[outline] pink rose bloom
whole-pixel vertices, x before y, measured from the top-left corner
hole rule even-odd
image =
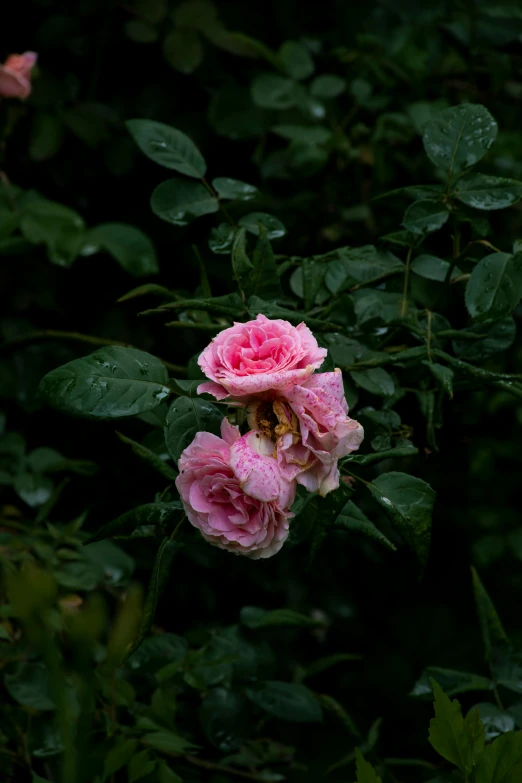
[[[278,399],[253,402],[248,407],[250,426],[260,429],[275,441],[279,467],[283,478],[289,481],[295,480],[311,492],[318,492],[322,496],[339,487],[338,459],[359,448],[364,436],[363,429],[359,423],[348,416],[348,406],[345,398],[341,370],[333,372],[315,374],[289,389]]]
[[[251,432],[241,438],[238,429],[224,418],[221,427],[221,438],[207,432],[199,432],[180,457],[178,467],[180,472],[176,482],[189,522],[199,530],[206,541],[220,548],[255,559],[268,558],[280,551],[289,533],[289,519],[294,515],[287,510],[295,498],[295,482],[288,482],[281,476],[277,461],[273,455],[273,444],[263,433]]]
[[[249,396],[272,390],[282,391],[306,380],[323,362],[327,351],[319,347],[315,338],[306,325],[302,323],[295,327],[288,322],[280,319],[271,320],[260,313],[256,319],[245,323],[236,323],[218,334],[200,356],[198,362],[202,370],[211,382],[203,383],[198,387],[198,393],[208,393],[220,400],[231,395],[237,397]]]
[[[5,63],[0,66],[0,96],[7,97],[12,97],[24,99],[30,95],[31,89],[31,72],[37,60],[38,55],[34,52],[28,51],[21,55],[13,55],[9,56]]]

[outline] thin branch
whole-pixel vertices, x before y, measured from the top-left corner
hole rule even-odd
[[[0,349],[15,350],[23,345],[41,341],[59,339],[70,340],[97,346],[110,346],[114,345],[123,347],[136,348],[129,343],[75,332],[71,332],[56,330],[40,330],[7,340],[0,344]],[[187,368],[183,366],[174,364],[159,357],[157,357],[165,367],[173,372],[182,374],[186,374]]]

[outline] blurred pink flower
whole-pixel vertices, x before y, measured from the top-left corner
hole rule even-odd
[[[38,55],[34,52],[29,51],[19,55],[14,54],[8,57],[5,63],[0,66],[0,96],[24,99],[30,95],[31,91],[31,72],[37,60]]]

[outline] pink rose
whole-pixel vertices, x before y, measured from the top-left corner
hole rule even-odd
[[[9,56],[5,63],[0,66],[0,96],[7,97],[12,97],[24,99],[30,95],[31,89],[31,71],[37,60],[38,55],[34,52],[28,51],[21,55],[13,55]]]
[[[275,442],[279,467],[283,478],[290,482],[294,479],[312,492],[318,491],[322,496],[339,487],[338,459],[357,449],[363,440],[364,430],[358,422],[348,417],[348,406],[345,399],[341,370],[333,372],[314,374],[301,384],[296,384],[277,398],[252,402],[248,408],[250,426],[261,430]]]
[[[209,393],[220,400],[230,395],[238,397],[257,394],[271,390],[285,390],[309,377],[322,363],[327,353],[326,349],[320,348],[314,336],[303,322],[294,328],[289,322],[280,319],[270,320],[260,313],[256,319],[245,323],[236,323],[218,334],[200,356],[198,362],[202,370],[211,381],[198,386],[198,393]]]
[[[293,515],[287,510],[295,498],[295,482],[288,482],[281,476],[277,460],[273,457],[273,443],[261,433],[251,432],[241,438],[238,428],[223,419],[220,438],[208,432],[199,432],[180,457],[178,467],[180,472],[176,484],[189,520],[208,542],[222,549],[256,559],[271,557],[281,549],[289,533],[289,520]]]

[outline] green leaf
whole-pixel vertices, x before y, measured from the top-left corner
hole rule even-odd
[[[166,525],[177,517],[182,507],[181,502],[163,503],[162,502],[145,504],[130,510],[105,525],[88,539],[90,543],[111,537],[126,536],[131,534],[136,528],[144,526],[153,525],[163,526]]]
[[[471,760],[471,768],[475,769],[484,750],[485,742],[485,728],[481,718],[479,710],[475,706],[466,716],[464,722],[470,750]]]
[[[458,671],[436,667],[427,667],[417,681],[410,692],[410,696],[417,697],[431,697],[433,693],[432,680],[436,680],[448,696],[474,691],[491,691],[494,685],[490,679],[473,673]]]
[[[278,135],[286,139],[297,142],[301,142],[308,145],[325,144],[332,138],[332,132],[327,127],[314,125],[312,126],[300,125],[280,124],[272,126],[271,130]]]
[[[387,371],[382,368],[372,368],[372,369],[357,371],[352,371],[351,376],[355,383],[363,388],[370,393],[381,396],[389,396],[394,394],[395,390],[395,385],[392,377]]]
[[[51,497],[53,493],[53,483],[51,479],[37,474],[24,473],[20,473],[15,476],[13,485],[16,493],[24,502],[32,508],[36,508],[45,504]]]
[[[255,105],[261,108],[280,110],[291,108],[296,102],[297,97],[296,84],[292,79],[285,78],[275,73],[263,73],[256,77],[252,83],[251,88],[251,93],[252,99]]]
[[[504,209],[518,202],[522,197],[522,182],[478,173],[473,173],[459,179],[453,195],[467,206],[477,209],[488,210]]]
[[[455,700],[451,702],[436,680],[432,679],[431,682],[435,698],[434,704],[435,712],[435,717],[430,721],[429,740],[434,749],[446,760],[456,765],[464,774],[468,774],[471,769],[471,750],[466,729],[459,702]]]
[[[157,605],[171,575],[171,566],[175,556],[182,547],[181,543],[177,541],[164,538],[158,549],[152,571],[148,587],[141,624],[137,636],[127,654],[129,656],[137,650],[145,638],[149,634],[153,623]]]
[[[431,519],[436,493],[428,484],[419,478],[398,472],[391,472],[379,475],[368,487],[372,495],[382,508],[385,513],[416,555],[422,568],[427,564],[429,552],[431,529]]]
[[[447,272],[450,267],[450,263],[437,257],[423,254],[414,259],[411,266],[413,272],[423,278],[433,280],[440,282],[444,282]],[[454,275],[458,274],[458,270],[454,269]]]
[[[345,530],[350,532],[361,533],[377,541],[389,549],[395,551],[396,547],[366,516],[350,499],[343,508],[335,520],[334,524],[334,528],[340,530]]]
[[[492,145],[496,137],[498,129],[497,123],[484,106],[471,104],[462,104],[443,111],[425,125],[423,135],[423,140],[425,151],[433,163],[451,176],[473,165],[483,158]]]
[[[106,585],[114,587],[121,587],[126,586],[133,573],[135,565],[133,558],[129,556],[126,552],[111,541],[107,540],[92,542],[84,545],[82,553],[86,561],[99,570]]]
[[[287,41],[280,46],[279,55],[284,68],[288,75],[293,79],[302,80],[308,78],[313,73],[315,69],[313,61],[307,49],[301,44],[295,41]]]
[[[137,740],[124,738],[119,740],[117,744],[106,754],[104,761],[104,768],[103,779],[105,780],[110,777],[129,762],[129,761],[134,754],[137,746]]]
[[[69,266],[78,257],[83,243],[85,228],[85,224],[82,218],[73,210],[60,204],[43,199],[34,199],[29,202],[22,213],[20,225],[24,238],[33,244],[46,244],[49,261],[60,266]]]
[[[142,742],[147,745],[160,752],[163,752],[169,755],[183,755],[188,751],[197,747],[193,743],[178,735],[168,731],[162,731],[146,734],[142,738]]]
[[[96,227],[87,233],[85,240],[89,250],[89,254],[99,249],[104,249],[114,257],[121,267],[135,277],[139,277],[157,274],[159,270],[155,249],[150,239],[141,231],[133,226],[121,223],[107,223]],[[82,253],[85,254],[85,244]]]
[[[169,481],[174,481],[177,476],[177,472],[158,455],[144,446],[119,432],[115,433],[122,442],[130,446],[133,452],[141,459],[148,464],[161,475]]]
[[[453,396],[453,385],[454,373],[452,369],[443,365],[437,363],[426,361],[422,361],[423,365],[427,366],[432,375],[452,400]]]
[[[147,638],[141,643],[140,647],[127,658],[126,665],[132,670],[139,670],[145,672],[154,672],[159,680],[158,670],[163,669],[165,665],[175,662],[180,662],[186,657],[188,650],[188,644],[184,638],[170,633],[163,633],[160,635]]]
[[[346,81],[342,78],[334,74],[324,74],[314,78],[310,85],[310,95],[319,98],[335,98],[346,90]]]
[[[281,719],[296,722],[313,722],[322,720],[322,710],[315,696],[305,686],[277,681],[266,681],[256,688],[247,688],[246,695],[250,700],[270,714]]]
[[[496,354],[500,354],[507,350],[513,343],[516,335],[516,326],[514,318],[510,315],[492,324],[480,323],[466,328],[466,332],[476,333],[477,338],[482,335],[482,339],[471,340],[459,340],[457,334],[452,342],[452,349],[458,357],[467,362],[480,362],[487,358]]]
[[[318,674],[329,669],[333,666],[339,663],[358,661],[362,660],[362,656],[358,654],[346,653],[337,653],[317,660],[310,664],[306,669],[304,676],[307,678]]]
[[[6,672],[4,678],[5,686],[9,694],[17,703],[30,708],[43,711],[54,710],[56,706],[52,692],[49,674],[43,663],[37,662],[20,662],[15,665],[12,673]]]
[[[327,263],[325,282],[326,286],[332,293],[336,294],[353,286],[357,283],[365,282],[404,271],[404,265],[397,257],[388,251],[376,249],[372,244],[356,248],[340,248],[336,253],[337,257]]]
[[[480,321],[491,319],[497,320],[509,314],[517,305],[520,300],[522,291],[522,254],[512,255],[496,251],[480,260],[474,268],[466,287],[465,296],[465,301],[468,311],[473,318]]]
[[[382,783],[381,779],[377,774],[371,764],[365,760],[359,748],[355,748],[356,762],[357,783]]]
[[[158,773],[158,779],[157,783],[183,783],[182,779],[169,767],[165,761],[160,760],[157,767]]]
[[[32,159],[39,162],[50,159],[58,152],[62,145],[64,137],[64,128],[63,123],[60,117],[50,113],[44,112],[39,112],[34,118],[31,130],[31,136],[29,144],[29,154]]]
[[[201,64],[204,57],[204,48],[201,37],[198,32],[187,27],[172,29],[165,37],[163,41],[163,55],[166,61],[174,68],[178,71],[184,74],[192,74]]]
[[[329,298],[329,294],[324,285],[324,281],[326,270],[326,265],[317,262],[312,259],[303,259],[300,266],[295,270],[290,279],[290,286],[293,292],[298,296],[304,299],[304,305],[305,311],[311,310],[314,304],[322,304]]]
[[[210,432],[219,436],[223,415],[213,404],[200,399],[194,399],[186,397],[180,397],[173,402],[169,409],[165,425],[165,439],[168,450],[175,462],[177,462],[182,452],[192,441],[198,432]]]
[[[254,267],[247,254],[246,228],[242,227],[237,230],[233,237],[231,252],[231,259],[233,271],[239,287],[241,291],[248,289],[250,282],[250,277]]]
[[[475,776],[475,783],[519,783],[522,775],[522,732],[509,732],[499,737],[491,744],[486,747],[477,768]]]
[[[217,254],[228,254],[231,250],[235,231],[234,227],[227,223],[220,223],[218,226],[211,229],[211,233],[208,244],[211,251]]]
[[[486,659],[491,662],[496,652],[507,652],[511,649],[511,645],[492,601],[484,587],[476,570],[472,567],[472,575],[474,595],[481,629],[485,652]]]
[[[159,217],[166,221],[178,226],[185,226],[198,217],[219,211],[219,201],[210,194],[203,184],[179,179],[171,179],[162,183],[153,190],[150,203],[152,211]]]
[[[206,174],[206,164],[204,158],[189,137],[178,130],[164,124],[149,120],[138,119],[127,121],[126,126],[134,140],[145,155],[155,162],[167,168],[175,170],[190,177],[201,178]]]
[[[247,231],[257,236],[260,236],[260,224],[266,229],[268,240],[273,240],[282,237],[286,234],[286,228],[278,219],[271,215],[259,212],[254,212],[241,217],[238,224],[245,227]]]
[[[148,775],[154,771],[156,764],[156,760],[152,759],[148,750],[142,750],[132,757],[128,765],[128,783],[133,783],[146,775]]]
[[[118,298],[117,302],[124,302],[141,296],[148,295],[158,296],[160,298],[168,300],[175,300],[175,295],[168,289],[160,285],[152,283],[147,283],[132,289],[122,296]]]
[[[402,225],[410,232],[416,236],[424,236],[441,228],[447,221],[449,217],[449,211],[446,205],[439,200],[429,199],[423,199],[413,203],[406,211],[404,216]]]
[[[220,198],[244,201],[252,200],[258,196],[259,192],[257,188],[241,181],[225,177],[212,179],[212,185],[217,192]]]
[[[250,717],[250,711],[248,702],[242,694],[222,688],[213,688],[205,697],[199,710],[200,721],[205,735],[212,745],[222,752],[227,753],[238,749],[248,736]]]
[[[286,626],[306,628],[316,628],[324,624],[320,621],[289,609],[278,609],[269,611],[257,607],[247,606],[241,609],[240,618],[242,623],[249,628],[255,629],[278,626]]]
[[[364,454],[360,454],[354,453],[349,455],[343,459],[341,464],[347,464],[372,465],[387,459],[393,459],[413,456],[418,454],[418,449],[412,443],[408,442],[404,445],[399,447],[388,449],[374,453]],[[365,409],[365,411],[372,409]]]
[[[74,360],[48,373],[40,383],[40,391],[48,403],[65,412],[90,418],[114,418],[137,415],[153,409],[170,395],[167,370],[157,358],[140,350],[115,346],[100,349],[87,357]]]
[[[269,239],[269,234],[263,224],[259,224],[259,235],[252,258],[252,269],[248,276],[248,284],[246,285],[245,292],[248,296],[256,295],[264,299],[275,299],[282,296],[282,292],[280,282],[272,248]]]

